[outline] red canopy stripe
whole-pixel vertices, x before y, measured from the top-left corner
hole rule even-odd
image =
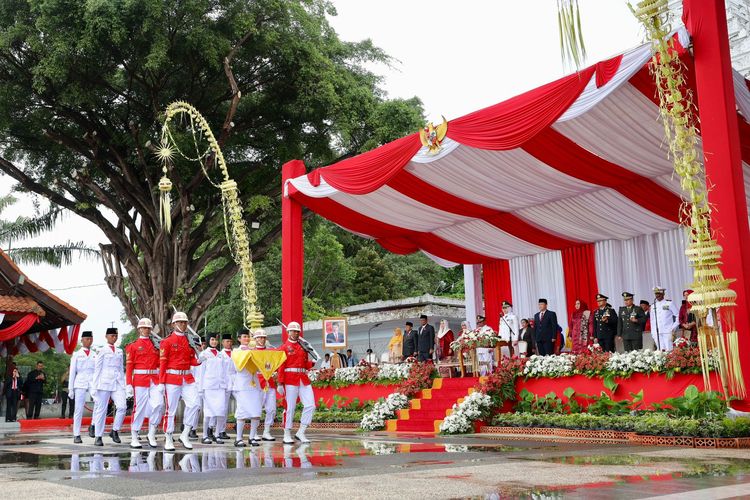
[[[447,136],[464,145],[486,150],[508,150],[518,147],[555,122],[579,97],[594,74],[595,65],[497,104],[450,121]]]
[[[601,186],[614,189],[644,208],[668,220],[678,223],[681,204],[680,198],[653,181],[593,154],[554,129],[548,128],[522,146],[524,150],[551,167],[570,176]]]
[[[541,247],[552,249],[558,249],[579,243],[550,233],[530,224],[512,213],[500,211],[465,200],[434,186],[405,170],[402,170],[387,183],[389,187],[421,203],[455,214],[482,219],[503,231],[515,237]]]
[[[573,313],[576,299],[580,299],[590,305],[595,303],[594,298],[598,292],[595,256],[595,248],[594,244],[587,244],[568,248],[561,251],[562,259],[567,309],[569,314]]]
[[[617,72],[620,66],[623,56],[622,54],[621,54],[610,59],[596,63],[595,67],[596,73],[596,85],[598,89],[603,86],[611,80]]]
[[[483,274],[483,281],[485,297],[485,314],[487,324],[497,332],[499,328],[499,320],[501,313],[501,306],[503,299],[512,302],[511,281],[509,260],[499,259],[482,264]]]
[[[314,198],[306,196],[297,190],[290,186],[289,195],[318,214],[337,223],[350,231],[371,236],[382,246],[392,252],[402,254],[412,253],[422,249],[436,256],[452,262],[469,263],[482,263],[493,258],[476,253],[458,246],[430,233],[410,230],[391,225],[374,219],[348,208],[328,198]]]
[[[7,341],[24,334],[39,320],[39,316],[34,313],[28,313],[6,328],[0,330],[0,341]]]

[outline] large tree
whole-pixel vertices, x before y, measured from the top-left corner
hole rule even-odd
[[[281,163],[296,157],[316,166],[372,147],[408,131],[399,128],[422,118],[418,100],[387,101],[378,89],[379,78],[364,68],[368,62],[388,62],[388,58],[368,41],[349,43],[341,41],[325,19],[336,12],[324,0],[102,0],[88,3],[77,0],[4,0],[0,5],[0,170],[18,181],[22,189],[42,196],[100,227],[109,242],[100,246],[108,285],[133,323],[140,315],[153,315],[160,324],[173,304],[185,308],[196,322],[237,271],[225,242],[220,197],[198,166],[177,162],[168,173],[175,184],[171,234],[164,231],[158,221],[158,180],[162,173],[154,154],[163,110],[170,101],[183,100],[195,105],[212,124],[242,195],[248,221],[260,221],[260,229],[251,234],[254,260],[262,259],[280,233],[278,202]],[[207,160],[208,176],[218,177]]]

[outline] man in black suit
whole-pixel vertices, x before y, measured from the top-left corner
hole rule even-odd
[[[29,403],[27,410],[27,419],[39,419],[43,394],[43,387],[46,380],[46,375],[43,370],[44,366],[42,361],[36,363],[36,369],[29,372],[26,382],[26,387]]]
[[[416,332],[412,329],[413,325],[411,321],[406,321],[403,335],[402,348],[402,359],[405,360],[409,357],[416,357],[417,351],[417,345]]]
[[[326,335],[326,345],[334,345],[339,344],[343,345],[346,343],[344,335],[340,331],[340,325],[338,321],[332,322],[332,331]]]
[[[435,331],[433,326],[428,323],[428,317],[423,314],[420,317],[420,326],[418,331],[417,340],[418,361],[425,362],[432,359],[432,355],[434,351],[435,337]]]
[[[557,318],[555,312],[547,309],[547,299],[539,298],[539,312],[534,315],[534,339],[537,345],[537,353],[544,356],[554,354],[553,340],[557,334],[558,326]]]

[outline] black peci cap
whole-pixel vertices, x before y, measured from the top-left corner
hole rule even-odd
[[[111,328],[107,328],[105,335],[111,335],[111,334],[115,335],[119,335],[118,330],[117,328],[109,327]]]
[[[91,331],[83,331],[81,335],[81,338],[93,338],[93,332]]]

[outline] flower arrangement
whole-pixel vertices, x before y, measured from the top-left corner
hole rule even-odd
[[[528,377],[546,377],[553,378],[572,375],[574,370],[574,363],[576,356],[571,354],[564,353],[559,355],[547,356],[532,355],[524,367],[523,374]]]
[[[408,405],[409,399],[407,396],[398,392],[395,392],[375,403],[371,411],[364,414],[360,423],[360,427],[366,431],[372,431],[384,428],[386,420],[394,418],[397,410],[404,409]]]
[[[489,327],[486,326],[481,328],[475,329],[462,334],[450,344],[450,348],[454,351],[473,349],[478,347],[489,348],[495,347],[498,341],[500,340],[496,332]]]
[[[362,366],[322,369],[309,371],[309,375],[314,387],[340,387],[350,385],[357,385],[369,383],[377,385],[390,385],[399,383],[408,378],[411,367],[409,364],[403,364],[397,365],[387,364],[380,366],[372,366],[368,365]]]
[[[599,349],[592,349],[587,353],[582,353],[575,356],[574,363],[574,374],[583,374],[589,376],[595,375],[604,371],[609,360],[610,354],[609,352],[603,352],[600,347]]]
[[[470,394],[459,404],[454,404],[452,413],[443,420],[440,426],[440,432],[447,434],[456,434],[469,432],[472,428],[474,421],[479,420],[488,416],[493,407],[493,400],[491,396],[478,391]]]
[[[412,363],[410,366],[410,370],[407,378],[401,383],[396,391],[410,398],[414,397],[420,391],[431,386],[432,384],[432,379],[435,374],[435,366],[431,363]]]

